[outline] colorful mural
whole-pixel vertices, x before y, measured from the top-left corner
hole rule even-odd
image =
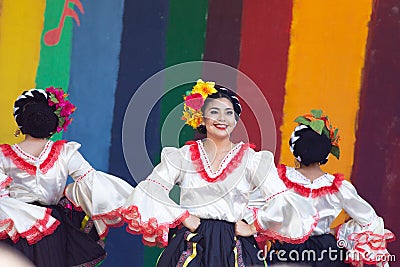
[[[293,159],[287,144],[296,116],[313,108],[322,108],[341,131],[341,160],[330,159],[325,169],[330,172],[341,172],[356,185],[361,196],[373,204],[379,214],[384,217],[388,228],[399,236],[397,204],[400,200],[400,164],[400,109],[396,102],[400,97],[400,53],[398,47],[400,35],[400,4],[398,0],[301,0],[210,0],[190,1],[168,0],[138,1],[108,0],[0,0],[0,120],[0,143],[15,143],[22,139],[13,135],[16,128],[11,109],[13,101],[25,89],[52,86],[62,87],[69,92],[71,101],[78,107],[68,132],[54,137],[83,142],[82,153],[95,168],[112,173],[135,185],[134,180],[125,163],[122,145],[122,126],[125,112],[131,98],[142,83],[160,70],[179,63],[203,60],[220,62],[240,70],[256,83],[268,101],[274,115],[277,140],[275,149],[275,160],[293,166]],[[161,250],[142,246],[141,237],[129,235],[122,229],[111,229],[107,242],[108,259],[101,266],[153,266]],[[159,138],[161,125],[172,109],[178,105],[187,86],[180,86],[163,97],[154,107],[146,129],[148,154],[157,164],[162,143]],[[242,116],[248,130],[250,140],[260,148],[260,131],[248,107]],[[400,257],[400,244],[396,242],[389,244],[390,252]],[[185,128],[182,139],[193,139],[193,133]],[[154,93],[163,93],[164,88],[154,88]],[[238,94],[242,93],[247,89],[238,86]]]

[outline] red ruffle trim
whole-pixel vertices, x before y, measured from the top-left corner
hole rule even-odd
[[[51,169],[54,165],[54,164],[57,160],[60,154],[62,148],[66,142],[66,140],[59,140],[54,143],[47,157],[44,162],[40,165],[40,169],[43,174],[47,173],[49,169]]]
[[[3,189],[10,185],[13,179],[12,178],[8,176],[7,178],[6,176],[6,179],[0,182],[0,189]]]
[[[169,228],[173,228],[181,224],[190,215],[187,210],[172,222],[163,223],[159,224],[156,218],[152,217],[146,222],[141,221],[141,215],[139,211],[137,206],[130,206],[123,211],[124,216],[125,220],[128,224],[126,229],[128,233],[135,234],[143,234],[143,243],[148,246],[155,246],[164,247],[168,245],[168,236]]]
[[[106,213],[94,215],[90,218],[95,221],[96,220],[102,221],[106,226],[106,228],[102,233],[98,233],[100,238],[102,239],[106,237],[108,235],[109,227],[119,227],[123,226],[125,222],[124,219],[125,208],[121,207]],[[84,212],[83,209],[70,199],[68,197],[65,193],[65,189],[64,191],[64,195],[72,204],[75,210]]]
[[[28,163],[18,156],[18,154],[12,149],[10,145],[6,144],[2,144],[1,146],[0,144],[0,148],[2,152],[5,157],[9,157],[13,162],[19,169],[23,170],[32,175],[35,175],[36,173],[36,166],[32,165]]]
[[[386,243],[389,242],[395,241],[396,237],[392,232],[385,233],[384,235],[375,234],[371,231],[367,231],[360,233],[354,233],[349,236],[348,239],[355,242],[354,248],[352,249],[356,252],[350,253],[348,257],[345,262],[349,263],[353,266],[364,266],[362,264],[377,265],[383,261],[381,261],[363,257],[362,256],[367,254],[371,255],[371,251],[380,252],[378,251],[386,249]],[[341,227],[345,224],[341,224],[337,229],[336,236],[336,240],[341,240],[340,233]],[[361,246],[366,245],[371,249],[368,251],[364,250]],[[359,257],[355,258],[351,256],[354,254],[358,254]],[[387,256],[379,254],[380,258],[381,257]]]
[[[314,230],[319,220],[319,214],[317,213],[314,217],[313,215],[314,222],[310,229],[305,235],[301,236],[302,237],[295,238],[288,236],[283,235],[275,231],[268,229],[264,229],[259,223],[257,219],[254,221],[254,225],[256,229],[259,234],[258,240],[260,241],[267,240],[277,240],[293,244],[300,244],[305,242],[309,237]]]
[[[196,167],[196,171],[200,174],[201,178],[209,182],[215,182],[223,180],[240,164],[243,157],[245,151],[249,148],[253,148],[256,146],[247,143],[242,145],[240,149],[231,160],[226,167],[221,173],[221,174],[214,178],[209,177],[206,171],[200,156],[199,146],[197,142],[193,141],[190,141],[185,144],[190,145],[191,160]]]
[[[107,227],[103,233],[99,233],[100,238],[105,238],[108,234],[108,228],[111,227],[120,227],[124,225],[125,223],[123,215],[125,210],[125,209],[121,207],[119,208],[114,210],[103,214],[99,214],[92,216],[92,220],[100,220],[104,222]]]
[[[0,239],[4,239],[9,237],[15,244],[21,237],[26,239],[29,245],[35,244],[39,241],[44,237],[53,233],[56,229],[60,223],[58,220],[55,220],[53,224],[48,227],[47,226],[51,217],[51,209],[47,208],[44,218],[37,220],[35,224],[28,229],[28,230],[21,233],[16,232],[16,229],[10,236],[9,233],[14,229],[14,224],[11,219],[7,219],[1,222],[0,221],[0,226],[4,226],[3,222],[11,224],[7,228],[0,233]]]
[[[10,145],[6,144],[2,144],[4,145],[0,145],[2,152],[5,157],[9,157],[18,168],[25,171],[31,175],[35,175],[36,173],[37,167],[29,163],[24,160],[12,149]],[[48,170],[52,168],[54,164],[57,160],[63,146],[67,142],[64,140],[59,140],[54,143],[47,157],[44,161],[40,166],[41,173],[47,173]]]
[[[329,186],[324,186],[320,188],[311,190],[311,188],[308,188],[302,185],[292,181],[286,176],[286,166],[282,164],[280,164],[277,168],[279,176],[284,183],[288,188],[292,189],[299,194],[305,197],[309,197],[311,193],[312,198],[314,198],[328,194],[332,194],[337,193],[339,189],[344,179],[344,178],[343,174],[334,174],[334,179],[331,185]]]

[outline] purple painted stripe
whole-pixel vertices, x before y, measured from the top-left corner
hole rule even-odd
[[[400,56],[398,44],[400,43],[400,6],[398,0],[387,0],[383,1],[375,1],[373,13],[370,24],[370,29],[360,99],[360,107],[357,132],[356,133],[355,158],[351,179],[356,186],[360,195],[373,205],[379,215],[385,219],[385,226],[399,236],[398,222],[400,221],[400,213],[396,212],[400,201],[400,140],[399,136],[400,130],[400,110],[398,102],[400,98]],[[391,254],[400,254],[400,242],[394,242],[389,245]]]

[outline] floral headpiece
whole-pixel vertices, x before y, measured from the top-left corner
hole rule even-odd
[[[66,131],[68,125],[72,123],[72,118],[68,117],[76,110],[76,108],[68,99],[67,101],[68,94],[65,93],[62,88],[57,88],[51,87],[47,87],[45,91],[49,94],[48,101],[49,106],[55,106],[56,109],[54,113],[58,116],[59,120],[59,123],[57,128],[57,132],[61,132],[62,130]]]
[[[316,132],[321,135],[323,133],[330,139],[332,146],[330,153],[339,159],[340,153],[339,145],[340,137],[338,133],[339,129],[332,127],[327,115],[323,115],[323,110],[311,110],[311,113],[310,113],[297,117],[294,121],[300,124],[308,126]]]
[[[203,118],[203,114],[201,109],[204,104],[205,99],[211,94],[219,92],[214,87],[216,82],[205,82],[199,79],[196,84],[191,91],[188,91],[184,97],[184,108],[183,113],[182,120],[187,121],[184,123],[195,129],[202,123]]]

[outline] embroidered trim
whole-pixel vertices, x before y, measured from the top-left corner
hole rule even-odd
[[[18,168],[25,171],[31,175],[36,175],[37,167],[27,162],[22,158],[13,150],[11,146],[7,144],[2,144],[4,145],[0,145],[1,150],[5,157],[9,157]],[[47,157],[44,161],[39,167],[42,173],[47,173],[49,169],[51,169],[58,158],[60,153],[63,146],[66,142],[65,140],[60,140],[55,142],[54,142],[52,147]]]
[[[76,180],[76,182],[78,182],[84,178],[90,173],[95,170],[92,168],[90,169],[83,174],[84,175],[79,176]]]
[[[159,182],[155,180],[148,178],[146,180],[154,183],[162,187],[164,190],[169,191],[169,189],[165,186]]]
[[[287,191],[289,190],[287,189],[280,191],[270,196],[266,199],[266,202],[270,201],[272,199],[278,195]]]
[[[285,242],[295,244],[300,244],[305,242],[309,237],[314,230],[319,220],[319,215],[318,213],[314,216],[313,217],[314,221],[309,231],[304,235],[300,237],[296,238],[290,237],[269,229],[264,229],[257,220],[254,221],[254,225],[256,228],[257,232],[258,232],[267,239],[272,239],[272,240],[276,239]],[[261,239],[265,239],[261,237],[260,237]]]
[[[0,189],[4,189],[8,186],[10,185],[13,180],[11,177],[7,176],[4,180],[0,182]]]
[[[177,267],[186,267],[197,255],[197,243],[195,242],[191,242],[190,239],[197,234],[191,233],[190,231],[186,231],[184,235],[184,238],[187,242],[187,249],[181,253],[179,260],[176,266]]]
[[[128,224],[126,231],[132,234],[143,234],[142,242],[148,246],[158,246],[163,247],[167,246],[168,242],[168,236],[169,228],[174,228],[179,225],[190,215],[188,211],[184,212],[173,221],[172,222],[158,223],[156,218],[152,217],[146,222],[141,221],[141,215],[139,211],[137,206],[130,206],[124,209],[121,213],[124,215],[124,219]]]
[[[233,156],[224,169],[222,169],[221,173],[214,178],[210,177],[207,172],[201,159],[200,154],[199,142],[190,141],[185,144],[190,145],[191,160],[196,167],[196,171],[200,174],[201,178],[211,183],[224,180],[227,176],[229,174],[235,169],[239,166],[243,157],[245,151],[249,148],[254,148],[254,145],[248,143],[240,145],[239,151]],[[227,157],[223,160],[225,160],[229,157]],[[230,153],[233,151],[229,152]]]
[[[235,267],[245,267],[244,261],[243,259],[243,255],[242,246],[240,240],[235,237],[235,245],[234,249],[235,257]]]
[[[106,258],[106,254],[103,255],[93,260],[92,261],[77,265],[71,267],[92,267],[96,266],[100,263]]]
[[[329,186],[324,186],[316,189],[312,189],[292,181],[287,177],[286,173],[287,169],[285,165],[281,164],[280,163],[277,168],[279,176],[288,188],[293,189],[299,194],[305,197],[309,197],[311,195],[312,199],[313,198],[319,197],[328,194],[332,194],[337,193],[339,189],[344,179],[344,178],[343,174],[334,174],[334,179],[331,185]]]

